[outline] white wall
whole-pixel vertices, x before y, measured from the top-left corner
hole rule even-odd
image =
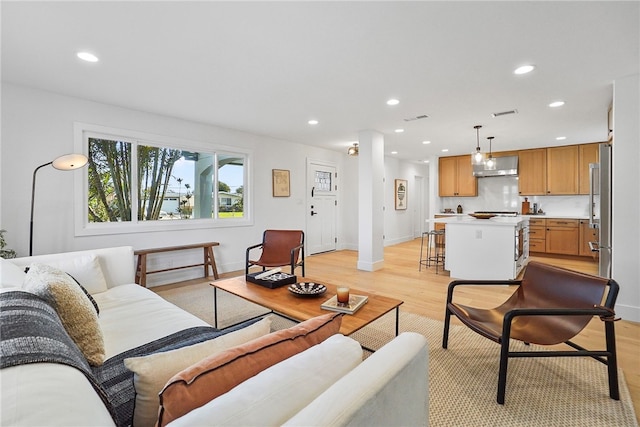
[[[341,185],[340,196],[338,203],[339,211],[339,216],[343,219],[340,223],[342,227],[338,229],[339,236],[338,243],[338,249],[343,249],[358,250],[358,226],[359,200],[357,196],[359,182],[358,173],[358,156],[347,156],[340,178]]]
[[[624,319],[640,322],[640,151],[640,75],[636,74],[614,81],[614,101],[613,106],[614,114],[613,125],[614,133],[612,156],[613,163],[612,226],[612,276],[621,286],[615,312]]]
[[[2,84],[2,131],[0,186],[0,228],[7,229],[8,247],[17,251],[19,256],[28,256],[29,234],[29,216],[32,172],[36,167],[63,154],[74,152],[73,122],[79,122],[179,138],[198,142],[240,147],[253,151],[254,222],[253,226],[90,236],[74,236],[73,189],[75,172],[61,172],[47,166],[38,172],[34,235],[34,255],[131,244],[136,249],[218,240],[221,244],[215,251],[219,272],[244,269],[245,248],[251,244],[258,243],[265,228],[305,228],[306,203],[306,158],[337,164],[341,185],[339,191],[338,248],[357,249],[357,159],[338,152],[154,114],[136,111],[9,84]],[[272,198],[271,169],[287,169],[291,171],[291,198]],[[149,269],[164,268],[170,264],[193,264],[200,260],[200,252],[182,252],[154,258]],[[201,271],[180,270],[176,272],[149,276],[150,285],[197,277]],[[403,218],[392,218],[387,236],[391,241],[402,241],[406,234],[394,222]]]
[[[405,241],[410,240],[414,238],[414,217],[419,211],[414,210],[414,204],[421,200],[416,192],[415,176],[421,176],[427,179],[428,171],[428,167],[420,164],[406,163],[393,158],[387,157],[385,161],[385,193],[384,197],[385,203],[384,229],[385,235],[385,246],[396,244]],[[407,180],[407,195],[406,197],[407,209],[403,210],[395,210],[395,179],[402,179]],[[423,221],[428,217],[425,210]],[[428,196],[425,193],[424,198]],[[423,191],[426,191],[423,186]]]
[[[215,249],[219,270],[228,271],[243,268],[244,250],[250,244],[259,242],[264,228],[305,228],[305,170],[307,157],[340,164],[346,156],[336,152],[152,114],[145,113],[11,85],[3,85],[2,102],[2,228],[9,230],[9,245],[22,256],[28,255],[30,191],[32,172],[36,166],[47,162],[62,154],[74,151],[73,122],[81,122],[181,138],[194,141],[253,149],[254,225],[246,227],[220,228],[78,237],[74,236],[73,217],[73,174],[79,172],[61,172],[49,167],[41,169],[38,174],[34,235],[34,254],[57,252],[121,245],[131,245],[138,248],[185,244],[211,240],[220,242],[221,246]],[[271,173],[272,168],[291,170],[291,198],[272,198]],[[177,253],[172,255],[177,264],[180,257],[191,255]]]

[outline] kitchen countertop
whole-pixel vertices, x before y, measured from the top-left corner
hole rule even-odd
[[[586,220],[590,218],[586,215],[575,215],[555,214],[551,214],[546,213],[542,214],[537,214],[519,215],[511,218],[516,218],[520,217],[525,218],[536,218],[565,219],[571,219]],[[459,214],[455,213],[438,213],[434,215],[440,216],[453,217],[466,217],[471,218],[468,213]]]
[[[588,219],[590,218],[586,215],[566,215],[546,214],[538,214],[534,215],[522,215],[523,217],[536,218],[540,218],[561,219],[574,219],[583,220]]]
[[[466,214],[456,215],[427,220],[427,222],[461,225],[488,226],[510,226],[512,227],[524,221],[528,222],[529,218],[525,216],[515,216],[495,217],[487,219],[480,219],[474,218]]]

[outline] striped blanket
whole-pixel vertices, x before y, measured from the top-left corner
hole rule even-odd
[[[22,291],[0,292],[0,368],[33,363],[60,363],[76,368],[85,375],[103,401],[118,426],[128,426],[132,424],[135,399],[135,392],[132,372],[126,369],[123,362],[125,358],[141,356],[182,347],[214,338],[228,332],[239,329],[251,322],[221,331],[211,327],[197,327],[184,330],[117,355],[107,360],[100,367],[91,367],[64,328],[54,308],[45,300],[35,295]]]

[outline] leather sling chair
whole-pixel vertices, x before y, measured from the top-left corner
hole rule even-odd
[[[510,357],[590,356],[608,366],[609,394],[612,399],[619,400],[618,378],[614,324],[615,317],[614,308],[619,288],[618,284],[613,280],[586,274],[533,261],[528,264],[521,280],[492,281],[488,280],[455,280],[449,284],[447,298],[442,347],[447,348],[451,314],[455,316],[465,325],[475,332],[501,345],[497,398],[498,404],[504,404],[508,361]],[[518,285],[517,289],[505,303],[493,309],[474,308],[453,302],[454,290],[463,285]],[[570,341],[584,329],[595,315],[604,322],[606,350],[590,351]],[[551,345],[563,343],[575,349],[566,351],[509,351],[509,339],[522,341],[526,344]]]
[[[302,268],[302,276],[305,276],[304,255],[304,232],[300,230],[264,230],[262,243],[251,246],[246,249],[246,263],[245,274],[249,274],[249,268],[252,266],[260,266],[264,272],[267,268],[280,267],[289,265],[291,269],[291,276],[298,265]],[[250,260],[251,251],[258,248],[263,249],[258,260]]]

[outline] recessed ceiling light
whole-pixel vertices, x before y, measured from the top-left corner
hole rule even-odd
[[[432,142],[428,140],[424,140],[423,142],[422,140],[422,144],[426,144],[424,145],[429,144]]]
[[[77,57],[85,61],[90,62],[98,62],[99,59],[94,55],[88,52],[78,52],[77,55]]]
[[[423,160],[423,163],[429,163],[429,160]]]
[[[555,140],[566,140],[566,137],[564,136],[560,136],[555,138],[557,139]]]
[[[317,120],[311,119],[313,120],[309,120],[308,123],[310,125],[317,125],[319,123],[318,120]]]
[[[535,66],[531,65],[524,65],[519,67],[514,70],[514,74],[515,74],[519,75],[528,73],[534,70]]]
[[[400,133],[404,132],[404,129],[400,128],[396,129],[395,128],[395,133]]]
[[[397,99],[391,99],[387,100],[386,104],[390,106],[394,106],[399,104],[399,100]]]
[[[398,152],[396,151],[391,151],[391,154],[398,154]]]
[[[554,101],[549,104],[549,108],[550,107],[554,108],[562,106],[566,103],[563,101]]]
[[[449,150],[450,149],[445,149],[447,148],[440,150],[443,152],[448,152]]]

